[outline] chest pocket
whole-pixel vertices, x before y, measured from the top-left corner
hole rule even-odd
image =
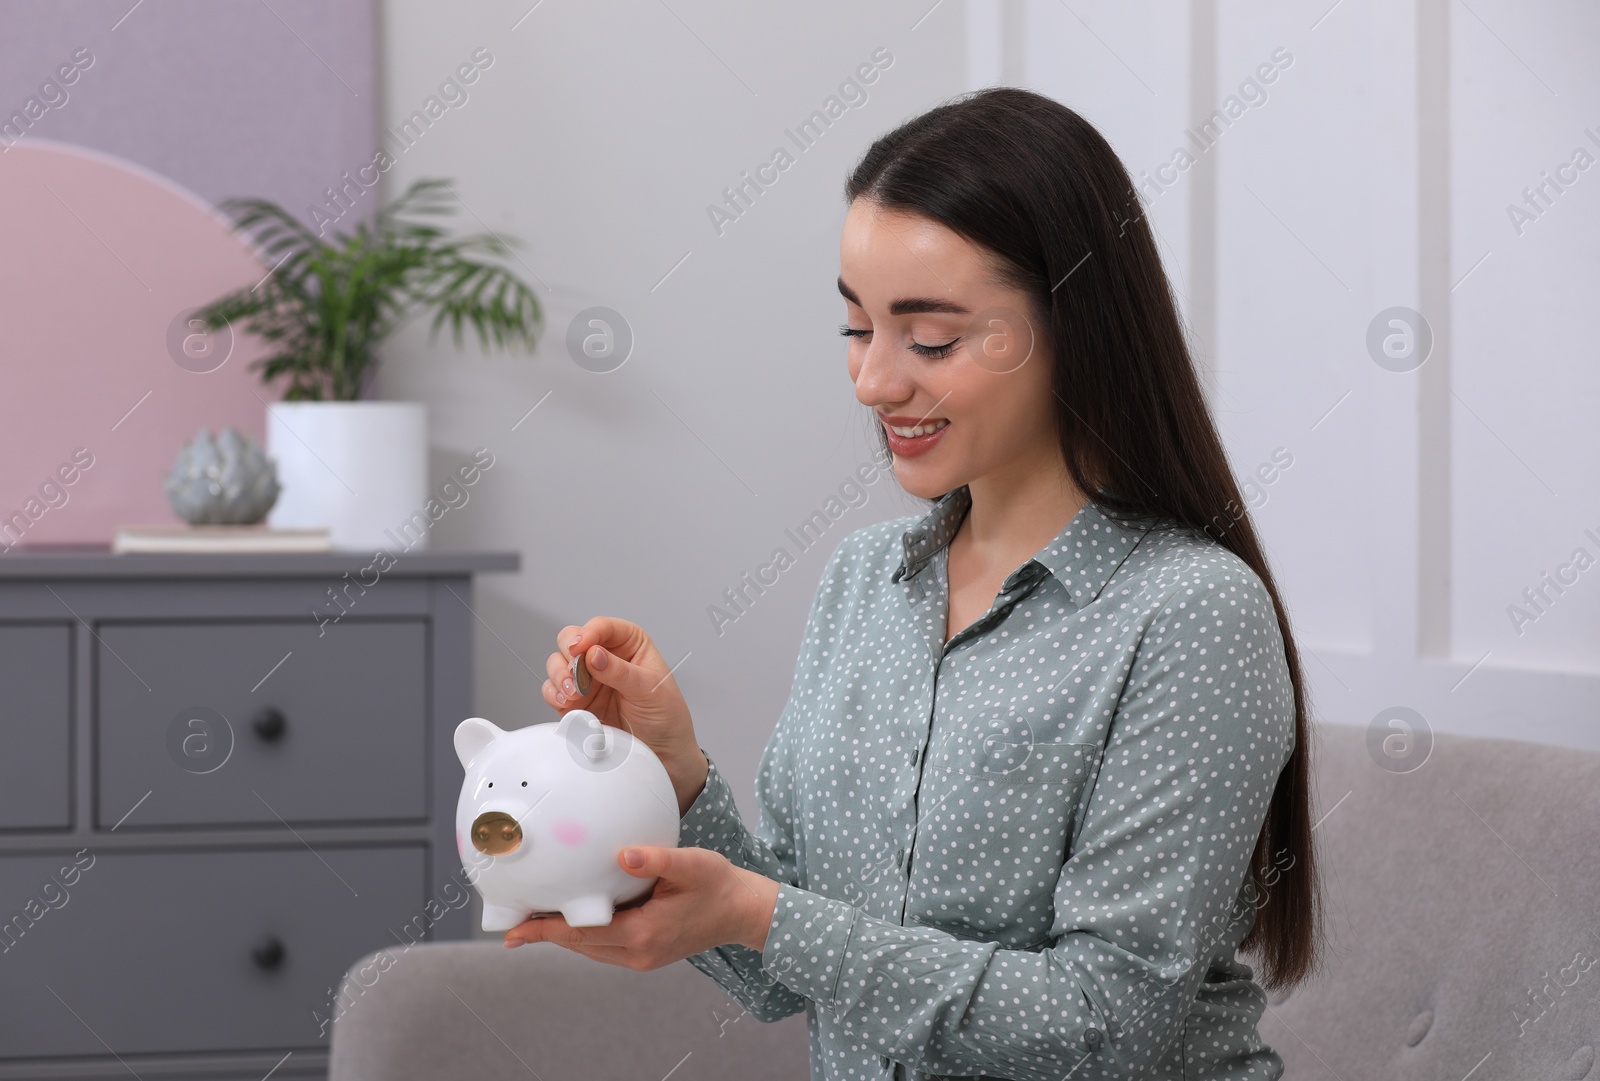
[[[1026,723],[997,721],[983,728],[957,732],[946,739],[930,761],[930,765],[964,779],[1010,785],[1063,785],[1080,786],[1097,760],[1101,748],[1098,743],[1037,742]]]
[[[1047,938],[1052,922],[1055,891],[1084,792],[1101,750],[1099,743],[1036,742],[1016,731],[993,726],[954,733],[931,750],[919,793],[917,826],[907,914],[960,935],[997,941],[1005,948],[1030,948]]]

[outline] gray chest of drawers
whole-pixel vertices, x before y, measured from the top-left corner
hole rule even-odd
[[[515,552],[404,553],[380,574],[366,555],[111,556],[103,550],[0,554],[0,1039],[0,1078],[277,1078],[324,1077],[329,1037],[346,1004],[332,998],[348,963],[375,949],[469,936],[469,915],[453,833],[460,772],[451,744],[454,725],[470,713],[473,574],[518,569]]]

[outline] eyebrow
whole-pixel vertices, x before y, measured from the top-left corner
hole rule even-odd
[[[970,314],[970,309],[954,302],[937,298],[925,297],[898,298],[889,304],[890,315],[897,315],[932,313]],[[840,277],[837,284],[841,295],[851,303],[862,306],[858,296]]]

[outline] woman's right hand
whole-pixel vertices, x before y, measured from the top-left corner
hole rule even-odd
[[[688,706],[666,662],[646,632],[636,624],[619,618],[596,616],[581,627],[569,624],[557,633],[558,650],[547,658],[547,679],[541,687],[545,702],[563,713],[579,707],[595,714],[603,723],[620,728],[649,746],[666,768],[678,794],[680,817],[704,786],[709,765],[698,744]],[[585,662],[593,681],[589,695],[579,695],[570,681],[570,659],[580,651],[585,652]]]

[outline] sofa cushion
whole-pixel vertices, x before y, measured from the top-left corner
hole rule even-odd
[[[1287,1078],[1395,1079],[1577,1079],[1591,1075],[1600,1025],[1600,754],[1526,742],[1438,734],[1418,769],[1396,773],[1412,762],[1391,760],[1364,727],[1318,724],[1313,742],[1318,852],[1322,861],[1329,947],[1325,971],[1285,996],[1271,993],[1259,1031],[1285,1060]]]

